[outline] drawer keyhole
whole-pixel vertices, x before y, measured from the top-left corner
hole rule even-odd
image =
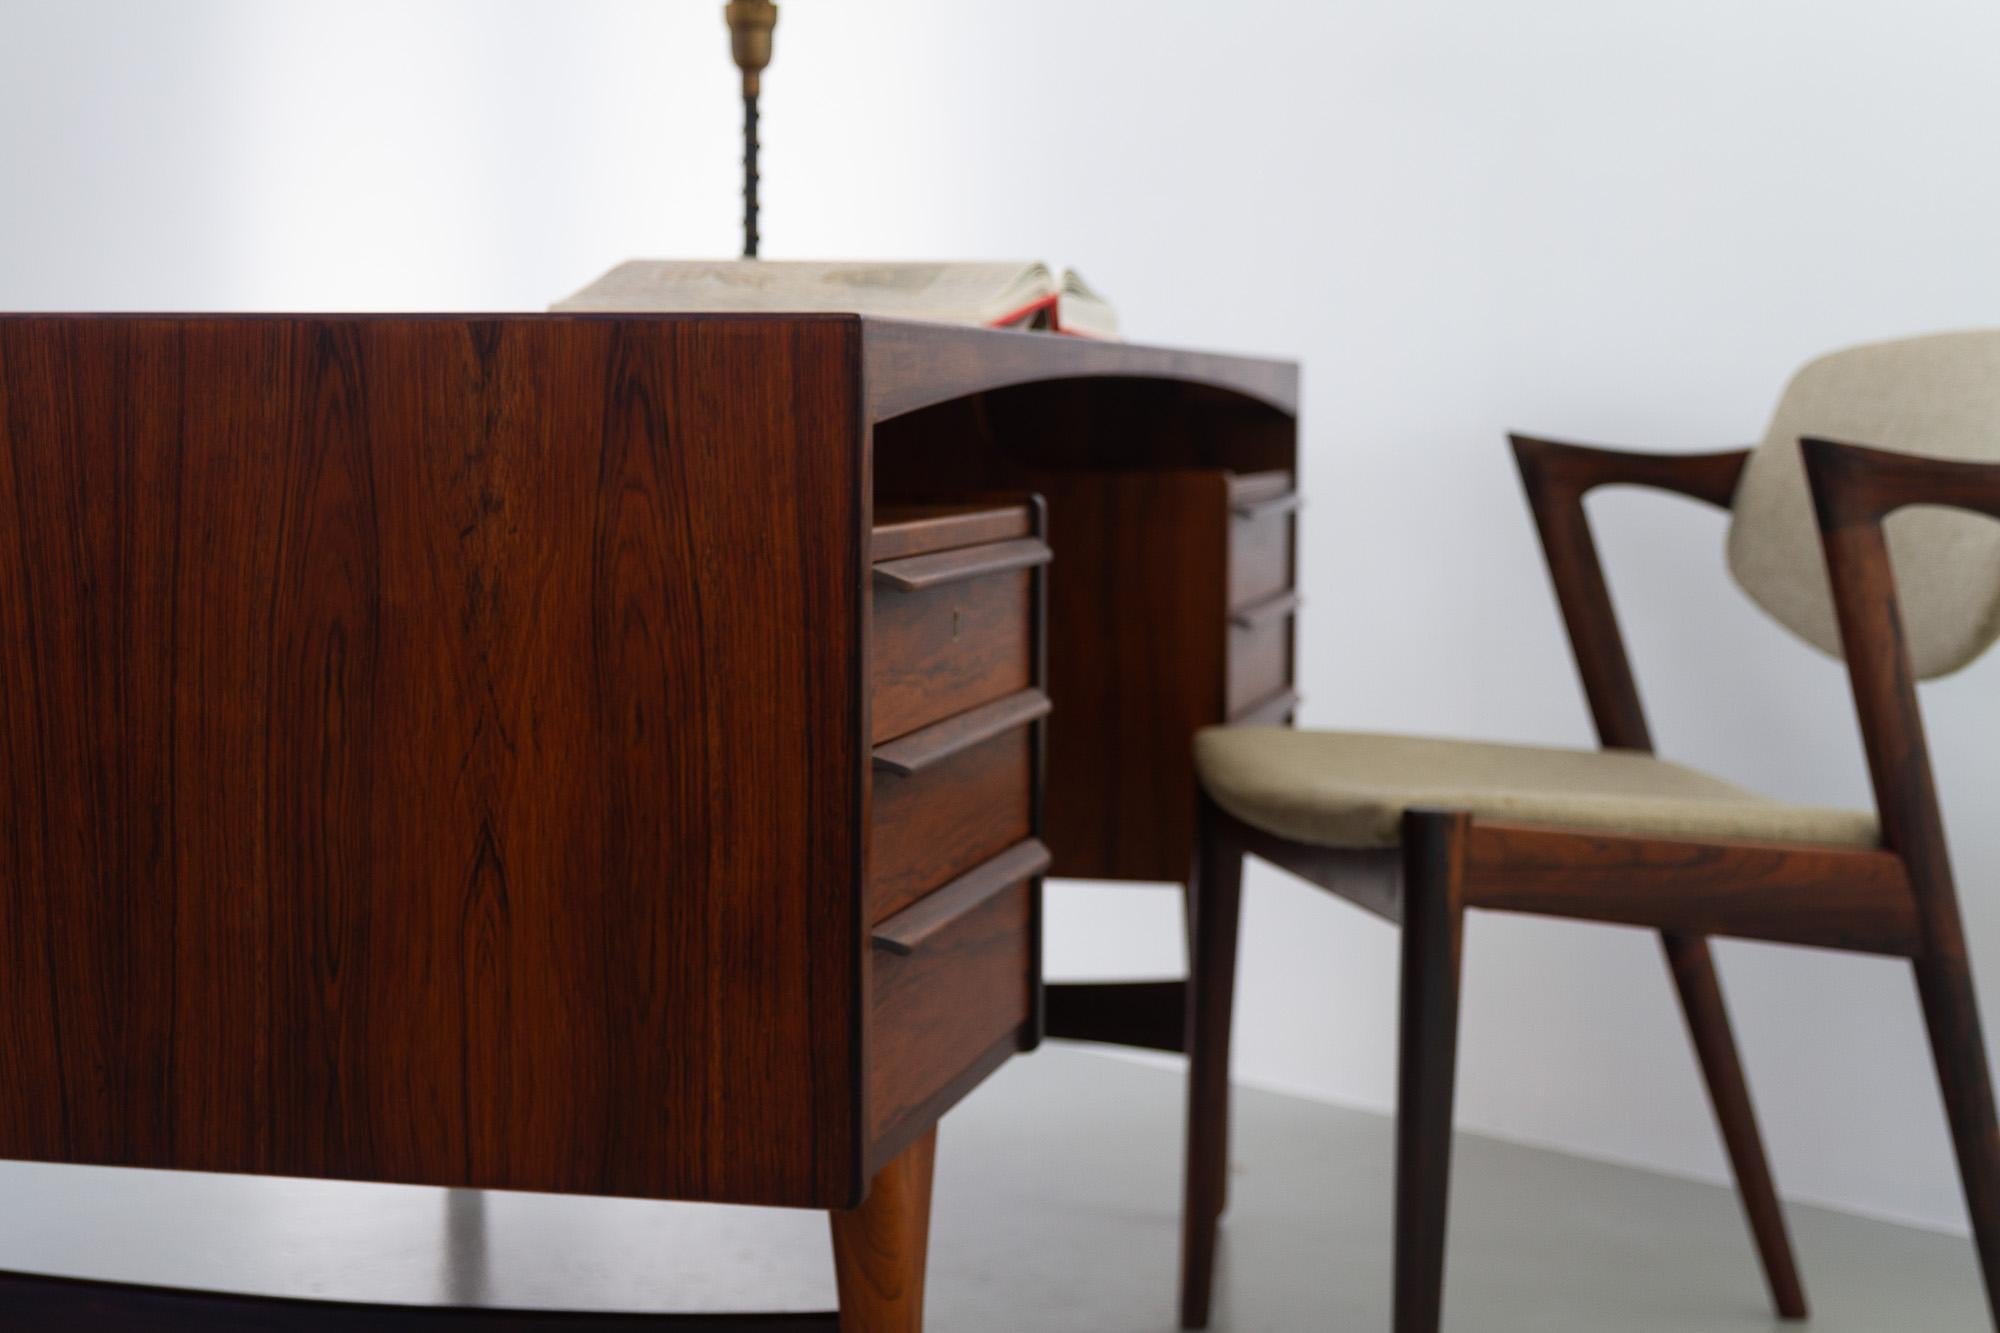
[[[955,642],[961,637],[962,623],[962,609],[954,606],[952,614],[952,638]]]

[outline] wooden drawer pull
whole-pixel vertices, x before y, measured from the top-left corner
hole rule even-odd
[[[1050,851],[1039,841],[1031,840],[1020,843],[945,885],[875,927],[873,944],[895,955],[910,956],[930,938],[994,896],[1046,871],[1051,863]]]
[[[1253,520],[1296,511],[1302,507],[1303,501],[1299,493],[1295,491],[1271,499],[1243,502],[1232,504],[1232,513],[1237,519]]]
[[[1048,715],[1052,706],[1047,695],[1031,688],[946,719],[879,746],[873,752],[873,766],[907,778],[972,747]]]
[[[1240,628],[1250,629],[1294,612],[1300,607],[1302,601],[1295,591],[1287,591],[1261,602],[1232,612],[1231,617],[1232,624]]]
[[[1039,539],[1020,539],[990,545],[953,550],[889,561],[873,566],[876,580],[900,591],[915,592],[958,581],[1048,563],[1052,557],[1051,549]]]
[[[1293,689],[1288,687],[1252,704],[1230,719],[1231,725],[1276,725],[1295,712],[1301,701],[1301,696]]]

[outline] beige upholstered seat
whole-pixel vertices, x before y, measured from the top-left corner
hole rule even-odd
[[[1388,847],[1399,842],[1401,815],[1412,807],[1457,811],[1501,821],[1647,836],[1762,840],[1867,848],[1878,843],[1877,819],[1869,813],[1788,805],[1682,766],[1630,751],[1587,751],[1363,733],[1294,731],[1286,728],[1238,727],[1205,729],[1196,739],[1195,753],[1201,781],[1219,807],[1248,824],[1293,841],[1329,847]]]

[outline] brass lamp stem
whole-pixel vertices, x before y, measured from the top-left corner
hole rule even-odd
[[[758,216],[759,209],[758,134],[761,74],[771,60],[778,6],[770,0],[729,0],[723,11],[731,33],[733,58],[741,71],[744,108],[744,258],[757,258],[759,245]]]

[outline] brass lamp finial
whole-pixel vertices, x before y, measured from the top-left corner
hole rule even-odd
[[[770,63],[773,49],[773,34],[778,14],[777,5],[769,0],[730,0],[725,6],[725,18],[731,31],[733,56],[743,75],[743,90],[746,96],[755,96],[760,90],[760,73]]]
[[[761,74],[771,61],[778,6],[771,0],[731,0],[724,6],[724,15],[731,32],[733,58],[741,71],[744,106],[744,258],[758,257],[758,101],[761,88]]]

